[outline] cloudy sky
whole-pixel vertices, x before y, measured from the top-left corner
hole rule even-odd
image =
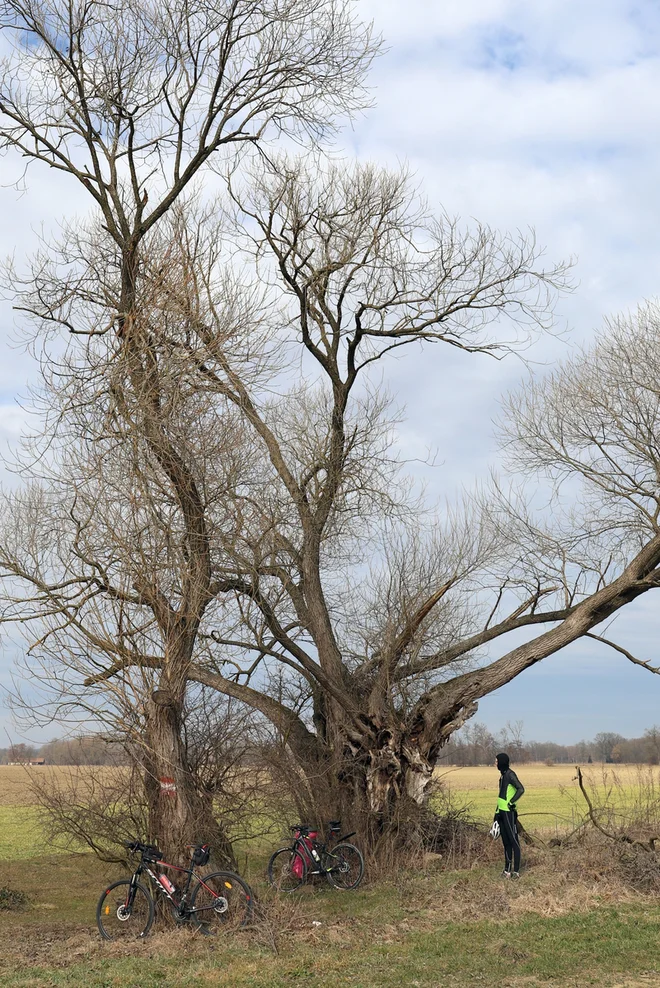
[[[358,0],[364,17],[373,18],[390,47],[371,72],[377,106],[341,137],[346,153],[383,163],[408,162],[435,207],[507,230],[534,228],[551,262],[576,255],[576,291],[559,303],[558,319],[568,336],[540,341],[530,355],[538,364],[538,372],[594,334],[606,315],[626,310],[660,292],[660,7],[655,0],[533,0]],[[387,381],[407,407],[407,420],[399,435],[402,447],[413,456],[435,449],[439,465],[424,476],[435,495],[450,494],[498,462],[492,424],[499,396],[525,372],[515,358],[504,362],[436,352],[426,360],[410,355],[392,363]],[[589,643],[551,657],[481,704],[479,719],[496,729],[509,720],[523,720],[526,737],[571,742],[606,729],[632,736],[660,720],[660,680]],[[32,169],[26,195],[7,187],[9,163],[0,179],[0,254],[26,252],[42,222],[47,229],[64,212],[75,214],[81,201],[70,184],[44,170]],[[12,313],[6,304],[0,310],[0,442],[10,441],[20,428],[21,414],[16,402],[34,370],[30,358],[9,346]],[[657,601],[647,596],[620,617],[613,634],[641,657],[658,659]],[[5,636],[0,662],[0,682],[7,681],[15,646]],[[0,742],[11,724],[0,709]]]

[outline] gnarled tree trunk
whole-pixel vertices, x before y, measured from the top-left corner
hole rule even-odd
[[[197,843],[210,843],[212,850],[212,857],[219,866],[236,869],[236,861],[231,842],[215,811],[213,794],[203,790],[188,765],[187,754],[182,738],[179,705],[158,696],[163,691],[157,691],[156,698],[148,701],[143,762],[145,792],[148,804],[149,838],[175,863],[188,864],[191,852],[185,845]]]

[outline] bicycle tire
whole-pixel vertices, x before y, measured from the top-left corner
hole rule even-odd
[[[226,931],[243,927],[251,921],[254,907],[254,898],[250,886],[237,874],[230,872],[215,872],[203,877],[194,888],[190,902],[190,920],[194,927],[206,935],[213,935],[220,930]]]
[[[360,885],[364,872],[364,861],[360,850],[355,846],[349,843],[342,843],[333,847],[327,854],[327,860],[339,859],[340,863],[333,866],[326,871],[326,876],[330,884],[340,890],[354,890]]]
[[[141,884],[136,884],[134,900],[129,914],[125,915],[125,905],[128,900],[132,880],[120,880],[107,887],[98,901],[96,915],[99,932],[104,939],[111,941],[121,939],[140,939],[147,936],[154,921],[155,911],[153,899],[149,891]],[[122,888],[124,894],[118,894],[116,890]],[[137,902],[142,904],[136,909]],[[123,910],[124,915],[119,915]],[[135,923],[130,922],[135,919]]]
[[[274,852],[268,862],[267,872],[269,884],[278,891],[289,893],[297,890],[307,880],[307,864],[299,851],[291,847],[285,847]],[[298,876],[293,872],[292,867],[295,857],[299,862],[300,875]],[[277,858],[282,855],[282,860],[278,863]]]

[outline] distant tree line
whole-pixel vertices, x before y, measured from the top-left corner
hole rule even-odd
[[[493,763],[497,752],[507,751],[514,763],[537,762],[549,762],[561,764],[595,762],[609,764],[626,763],[660,765],[660,726],[651,726],[638,738],[626,738],[616,732],[600,732],[591,740],[582,740],[572,745],[562,745],[552,741],[527,741],[522,738],[523,722],[514,722],[494,733],[481,723],[467,725],[450,740],[442,750],[438,765],[447,764],[463,766],[487,765]],[[84,765],[97,766],[129,764],[129,758],[122,744],[91,735],[51,741],[40,746],[17,743],[0,749],[0,765],[13,762],[26,763],[35,758],[44,758],[48,765]],[[247,750],[242,752],[241,761],[248,764],[261,763],[265,754],[250,744]]]
[[[554,742],[525,741],[522,737],[522,722],[508,725],[498,732],[492,733],[484,724],[478,723],[467,725],[453,736],[442,750],[440,764],[453,764],[463,766],[490,765],[499,751],[508,751],[513,762],[589,763],[596,762],[608,764],[629,763],[660,765],[660,727],[653,725],[638,738],[626,738],[615,732],[600,732],[591,740],[583,740],[571,745],[562,745]]]
[[[47,765],[89,765],[96,766],[128,764],[128,758],[123,747],[118,743],[107,741],[95,736],[82,736],[76,738],[53,740],[40,746],[36,746],[23,743],[11,744],[7,747],[0,749],[0,764],[17,763],[24,764],[35,758],[44,758]]]

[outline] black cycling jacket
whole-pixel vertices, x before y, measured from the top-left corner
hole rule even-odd
[[[501,774],[498,797],[498,810],[505,808],[500,801],[508,805],[513,806],[523,794],[525,790],[514,771],[510,768]]]

